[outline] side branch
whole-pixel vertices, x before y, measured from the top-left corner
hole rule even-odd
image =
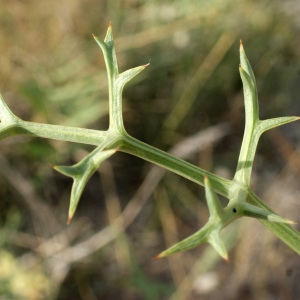
[[[17,126],[22,130],[22,134],[35,136],[39,137],[52,139],[65,141],[93,145],[97,146],[103,142],[106,137],[107,133],[106,131],[101,131],[97,130],[74,127],[70,127],[57,125],[36,123],[32,122],[23,121]]]

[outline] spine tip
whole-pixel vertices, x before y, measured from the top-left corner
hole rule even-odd
[[[240,50],[244,49],[243,48],[243,44],[241,38],[240,40]]]
[[[70,215],[68,216],[67,225],[69,225],[72,219],[72,216]]]
[[[150,61],[149,63],[142,65],[142,66],[144,69],[148,67],[150,65]]]
[[[165,256],[161,253],[157,255],[152,258],[152,260],[157,260],[164,257]]]

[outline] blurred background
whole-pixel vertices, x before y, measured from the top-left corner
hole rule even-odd
[[[104,40],[108,24],[112,21],[120,71],[150,62],[150,66],[125,88],[123,101],[125,128],[136,138],[181,157],[201,167],[228,178],[233,176],[243,135],[244,117],[242,86],[238,71],[240,38],[257,77],[261,119],[300,114],[300,2],[295,0],[278,1],[230,0],[221,1],[114,0],[8,1],[0,0],[0,91],[13,112],[24,120],[105,130],[108,125],[108,98],[106,72],[102,53],[92,37],[92,32]],[[51,164],[73,165],[94,148],[84,145],[19,136],[1,140],[0,148],[0,299],[135,299],[295,299],[299,298],[300,258],[255,220],[244,218],[222,231],[230,257],[230,263],[222,261],[210,246],[206,245],[156,261],[150,260],[153,256],[199,229],[209,218],[202,188],[175,175],[157,168],[137,158],[119,153],[104,163],[87,185],[72,223],[66,226],[72,180],[52,170]],[[299,124],[292,124],[264,134],[259,144],[252,177],[252,186],[255,192],[279,214],[299,223],[299,176],[300,164],[298,150],[300,141]]]

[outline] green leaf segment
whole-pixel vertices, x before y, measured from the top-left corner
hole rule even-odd
[[[53,166],[57,171],[73,179],[68,219],[68,223],[71,221],[86,183],[102,162],[118,151],[129,153],[160,166],[205,187],[205,193],[210,215],[208,222],[197,232],[159,254],[154,259],[164,257],[174,253],[190,249],[206,242],[212,245],[222,258],[228,260],[228,255],[221,238],[221,230],[235,220],[244,216],[252,217],[257,219],[296,252],[300,255],[300,233],[291,226],[293,222],[276,214],[251,190],[250,185],[251,172],[258,142],[262,133],[273,128],[298,120],[300,117],[283,117],[265,120],[259,120],[258,99],[255,78],[241,42],[240,46],[240,63],[239,70],[243,85],[246,121],[244,134],[236,171],[232,180],[228,180],[200,168],[140,141],[129,135],[124,128],[122,112],[122,91],[126,83],[146,68],[149,64],[144,65],[119,73],[112,32],[112,28],[110,23],[104,42],[95,36],[93,36],[103,53],[107,70],[109,89],[109,128],[104,131],[37,123],[24,121],[14,115],[7,106],[0,94],[0,139],[15,135],[28,135],[52,139],[95,145],[95,150],[73,166]],[[223,208],[216,193],[223,195],[229,200],[227,206]]]

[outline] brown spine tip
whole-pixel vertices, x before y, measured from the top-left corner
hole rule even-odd
[[[93,38],[96,39],[98,37],[94,34],[92,34]]]
[[[72,219],[72,216],[70,215],[68,216],[67,225],[69,225]]]
[[[144,68],[144,69],[148,67],[150,64],[151,63],[147,63],[147,64],[141,66]]]
[[[157,260],[163,257],[164,257],[163,253],[161,253],[152,258],[152,260]]]
[[[110,28],[111,30],[112,26],[112,21],[110,21],[109,24],[108,28]]]
[[[240,40],[240,50],[244,49],[243,48],[243,44],[241,38]]]

